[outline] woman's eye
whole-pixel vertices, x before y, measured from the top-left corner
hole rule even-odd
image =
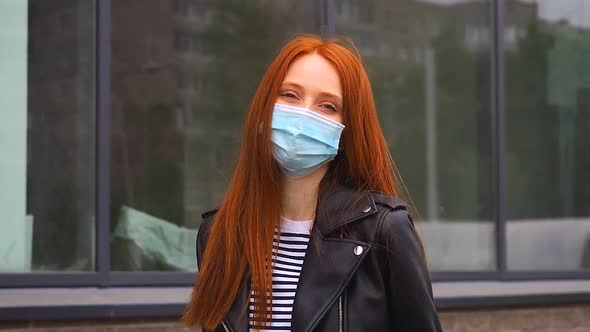
[[[296,98],[298,97],[294,94],[289,92],[286,92],[278,94],[283,97],[290,98]]]
[[[338,111],[337,110],[336,107],[330,104],[325,104],[321,106],[325,108],[326,108],[334,112]]]

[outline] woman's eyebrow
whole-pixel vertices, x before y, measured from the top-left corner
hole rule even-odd
[[[326,97],[334,99],[341,104],[343,103],[342,98],[339,96],[335,94],[328,92],[321,92],[320,95]]]
[[[288,86],[292,86],[299,89],[303,89],[303,86],[297,83],[293,82],[283,82],[281,86],[281,87]]]
[[[339,102],[342,103],[342,99],[339,95],[325,91],[319,93],[320,96],[328,97],[334,99]],[[282,83],[281,87],[283,88],[287,86],[291,86],[298,89],[303,90],[305,90],[303,86],[301,84],[289,81],[287,81]]]

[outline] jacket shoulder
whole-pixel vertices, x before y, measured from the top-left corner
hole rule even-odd
[[[403,200],[398,197],[395,197],[384,193],[376,192],[370,192],[372,199],[375,203],[375,205],[385,210],[402,210],[407,211],[407,204]]]
[[[218,209],[216,208],[217,209],[212,209],[205,212],[201,214],[201,216],[204,223],[207,220],[212,219],[213,216],[217,213]]]
[[[376,206],[378,210],[377,237],[389,243],[392,239],[400,236],[405,237],[414,237],[415,232],[415,228],[412,216],[408,210],[407,204],[400,198],[381,193],[371,193]]]
[[[218,210],[214,209],[206,212],[201,215],[202,221],[198,229],[197,233],[196,244],[197,266],[200,268],[202,261],[203,256],[207,243],[209,236],[211,225],[214,219],[214,217]]]
[[[213,209],[208,211],[207,211],[202,214],[201,215],[202,220],[199,226],[199,234],[200,234],[202,230],[206,230],[207,234],[209,230],[216,214],[218,210],[219,209]]]
[[[375,202],[377,204],[388,207],[392,209],[401,208],[406,209],[406,205],[404,201],[398,197],[391,196],[391,195],[379,192],[370,192],[370,194]]]
[[[383,267],[388,285],[387,291],[393,320],[397,322],[397,329],[405,331],[442,331],[434,303],[430,276],[422,243],[407,207],[401,199],[385,195],[379,195],[375,199],[375,203],[379,208],[377,228],[377,244],[384,249],[380,252],[385,254]]]

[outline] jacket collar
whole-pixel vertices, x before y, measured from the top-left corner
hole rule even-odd
[[[316,216],[316,225],[322,236],[326,236],[336,229],[344,225],[377,212],[377,208],[374,199],[369,193],[357,192],[350,188],[342,186],[340,186],[335,189],[323,195],[318,205]]]
[[[312,238],[319,239],[317,244],[310,242],[307,249],[303,267],[299,279],[297,291],[292,314],[292,331],[311,331],[341,295],[352,276],[371,248],[370,244],[355,240],[326,237],[333,231],[351,222],[373,215],[378,212],[377,205],[383,205],[393,209],[401,207],[405,208],[401,200],[387,195],[373,192],[360,192],[344,186],[339,186],[325,195],[319,204],[315,222],[312,232]],[[241,316],[241,311],[250,299],[250,278],[248,274],[243,282],[242,288],[225,321],[229,330],[244,332],[248,330],[248,315]],[[362,246],[362,250],[357,249]]]
[[[373,246],[363,241],[332,236],[328,236],[331,232],[351,222],[377,214],[377,204],[394,209],[405,207],[401,199],[378,193],[361,192],[345,187],[338,187],[335,191],[331,192],[320,202],[316,219],[312,232],[312,239],[319,239],[316,243],[309,242],[299,280],[297,290],[293,306],[291,327],[293,331],[312,331],[333,306],[338,302],[351,279]]]
[[[323,196],[326,196],[319,202],[316,222],[317,226],[322,236],[326,236],[333,231],[349,223],[371,215],[377,213],[377,204],[386,206],[392,209],[405,208],[404,204],[400,199],[384,194],[376,192],[361,192],[341,185]]]

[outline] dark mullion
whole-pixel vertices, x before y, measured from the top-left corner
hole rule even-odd
[[[506,124],[505,101],[505,83],[504,42],[504,25],[505,5],[504,0],[495,0],[493,3],[493,24],[494,28],[493,61],[494,94],[495,128],[495,135],[496,187],[496,249],[497,267],[500,272],[500,276],[504,277],[507,270],[507,251],[506,228],[507,215],[506,200],[506,170],[505,165],[506,143]]]
[[[590,293],[586,292],[578,292],[566,294],[537,294],[515,295],[500,295],[488,297],[474,297],[452,298],[435,298],[435,304],[438,310],[465,310],[501,308],[501,309],[514,308],[529,308],[537,306],[560,306],[582,304],[587,304],[590,300]]]
[[[335,30],[335,24],[334,15],[335,7],[334,0],[325,0],[323,1],[324,7],[324,20],[323,24],[324,24],[326,30],[326,34],[328,38],[334,37],[336,33]]]
[[[432,272],[432,282],[450,282],[473,281],[557,281],[561,280],[565,281],[580,280],[586,280],[590,279],[590,270],[551,271],[541,270],[537,271],[436,271]]]
[[[0,288],[28,288],[51,287],[95,287],[97,284],[97,274],[94,272],[81,272],[77,273],[73,272],[65,272],[57,271],[55,272],[44,272],[14,273],[0,274]]]
[[[147,287],[152,286],[167,287],[190,287],[194,284],[197,273],[193,272],[147,271],[136,271],[132,272],[110,272],[110,282],[112,286],[136,286]]]
[[[55,307],[40,306],[30,307],[13,307],[0,309],[0,320],[19,320],[23,321],[36,320],[85,319],[118,318],[139,318],[143,319],[147,317],[156,318],[166,318],[179,319],[187,305],[183,303],[171,303],[169,304],[146,304],[94,305]],[[435,298],[436,307],[440,310],[470,310],[488,308],[512,308],[553,305],[557,306],[581,304],[587,304],[590,299],[590,293],[582,293],[563,294],[517,295],[486,297],[446,298]]]
[[[0,287],[19,288],[54,287],[91,287],[97,285],[97,275],[93,273],[61,273],[28,273],[0,274]],[[176,272],[139,271],[135,272],[111,272],[109,278],[109,285],[115,287],[189,287],[193,285],[196,274],[192,272]],[[590,279],[590,270],[583,271],[508,271],[504,273],[504,281],[531,281],[586,280]],[[435,282],[487,281],[499,281],[499,271],[433,271],[431,279]]]
[[[499,271],[433,271],[431,274],[431,278],[433,282],[444,282],[467,281],[494,281],[499,279]]]
[[[95,286],[97,282],[97,274],[81,272],[77,273],[45,273],[26,273],[0,274],[0,287],[18,288],[55,287],[74,287]],[[111,286],[128,287],[138,286],[145,287],[189,287],[193,285],[196,273],[190,272],[174,272],[138,271],[136,272],[111,272],[109,282]],[[509,271],[504,273],[504,279],[512,281],[586,280],[590,279],[590,270],[579,271]],[[482,281],[499,281],[499,271],[434,271],[432,275],[432,281],[439,282]]]
[[[177,320],[183,313],[187,304],[170,303],[172,304],[129,304],[111,305],[107,304],[103,305],[88,305],[48,306],[20,307],[1,308],[0,312],[0,320],[19,321],[45,320],[49,321],[73,319],[75,320],[86,319],[124,319],[135,318],[146,319],[167,318]]]
[[[110,158],[111,149],[110,142],[111,118],[111,22],[111,0],[97,0],[97,50],[96,54],[97,64],[96,68],[97,80],[97,151],[96,198],[96,269],[99,280],[99,286],[104,287],[110,286],[109,274],[110,270]]]
[[[522,271],[517,271],[512,270],[508,271],[502,271],[502,280],[507,281],[538,281],[561,280],[590,280],[590,270],[549,271],[544,270],[534,271],[536,270]]]

